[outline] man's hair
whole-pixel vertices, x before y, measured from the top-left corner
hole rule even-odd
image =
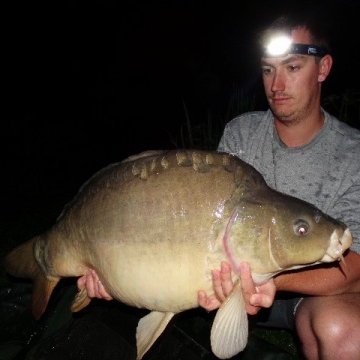
[[[263,47],[269,37],[279,33],[290,35],[293,30],[301,28],[308,30],[311,37],[311,44],[325,48],[328,53],[330,52],[330,48],[328,30],[329,32],[328,26],[322,18],[313,13],[301,12],[297,12],[295,13],[290,13],[282,15],[277,18],[271,23],[263,29],[262,29],[258,35],[258,39],[261,47]]]

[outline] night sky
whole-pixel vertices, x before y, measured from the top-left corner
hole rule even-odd
[[[64,205],[90,175],[106,165],[143,150],[181,147],[181,132],[186,120],[184,104],[193,125],[206,121],[210,113],[214,121],[229,121],[228,108],[235,89],[245,97],[261,88],[257,60],[254,56],[253,37],[257,29],[273,19],[274,15],[289,9],[288,1],[153,1],[107,1],[93,2],[70,1],[66,4],[22,7],[13,7],[8,13],[9,24],[6,30],[3,56],[7,63],[3,69],[6,93],[2,120],[2,158],[3,170],[2,203],[3,219],[19,218],[30,212],[42,216],[54,202]],[[309,3],[323,14],[320,20],[329,23],[333,33],[332,44],[335,61],[332,73],[325,85],[324,94],[342,95],[349,88],[352,92],[360,92],[359,35],[360,6],[357,1],[312,1],[301,1],[302,7]]]

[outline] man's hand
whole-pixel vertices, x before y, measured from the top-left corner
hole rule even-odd
[[[256,287],[251,276],[251,272],[248,263],[240,263],[240,279],[242,288],[242,292],[245,300],[247,314],[254,315],[263,307],[267,308],[271,306],[274,300],[276,291],[276,287],[273,279],[268,280],[267,282]],[[211,311],[218,308],[228,295],[229,295],[233,288],[233,284],[231,276],[231,268],[229,264],[225,262],[221,262],[221,270],[212,270],[213,287],[215,295],[209,298],[204,291],[199,291],[198,296],[198,302],[201,307],[208,311]]]
[[[198,296],[198,304],[206,310],[211,311],[219,308],[221,304],[225,299],[229,295],[233,288],[233,284],[231,276],[231,270],[230,266],[225,262],[221,262],[221,271],[217,269],[212,270],[212,280],[213,284],[214,296],[210,297],[203,291],[199,291]]]
[[[88,297],[93,298],[97,298],[107,300],[111,300],[113,299],[110,294],[108,294],[98,277],[97,274],[94,269],[89,269],[88,272],[77,280],[77,285],[79,290],[86,288],[87,293]]]

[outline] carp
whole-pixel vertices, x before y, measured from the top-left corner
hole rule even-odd
[[[139,321],[136,332],[137,359],[141,359],[161,334],[175,314],[196,307],[198,290],[205,290],[209,295],[213,294],[211,270],[218,267],[222,260],[232,265],[234,281],[238,281],[232,292],[222,304],[215,317],[210,335],[212,350],[216,356],[222,359],[230,358],[243,350],[248,340],[247,315],[239,281],[239,264],[243,261],[249,263],[255,284],[261,284],[280,272],[339,260],[352,243],[352,236],[345,224],[328,216],[310,204],[271,189],[258,171],[235,156],[224,153],[194,150],[147,151],[108,166],[95,174],[84,184],[71,202],[66,205],[54,225],[46,232],[35,237],[11,251],[4,259],[5,270],[13,276],[31,278],[33,282],[32,312],[38,320],[46,309],[52,291],[61,278],[82,276],[91,268],[96,271],[105,288],[113,298],[128,305],[151,310]],[[84,289],[75,298],[72,304],[72,311],[79,311],[91,302]]]

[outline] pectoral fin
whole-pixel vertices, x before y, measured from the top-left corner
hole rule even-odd
[[[137,360],[140,360],[153,344],[162,333],[174,315],[174,313],[170,312],[165,313],[161,312],[153,311],[141,319],[138,324],[136,333],[137,349]]]
[[[88,295],[87,292],[85,285],[76,295],[74,299],[71,304],[71,311],[73,312],[77,312],[81,310],[86,307],[90,303],[91,299]]]
[[[213,323],[211,331],[211,345],[213,353],[220,359],[227,359],[233,357],[244,349],[247,343],[248,337],[248,322],[245,304],[242,294],[240,280],[235,286],[231,294],[227,297],[218,310]]]

